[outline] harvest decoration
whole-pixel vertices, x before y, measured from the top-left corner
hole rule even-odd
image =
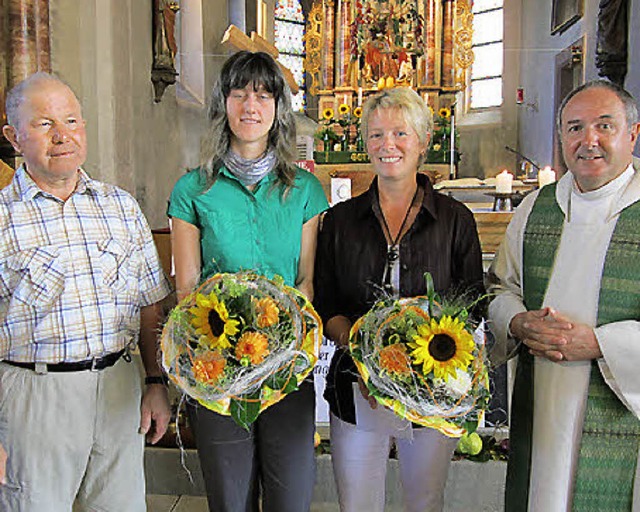
[[[371,395],[380,403],[411,422],[436,429],[449,437],[458,437],[475,430],[489,403],[489,385],[484,341],[482,337],[475,340],[468,319],[468,310],[474,303],[465,307],[455,303],[445,303],[434,294],[431,276],[426,274],[428,295],[411,298],[381,300],[352,326],[349,347],[356,366]]]
[[[182,300],[170,314],[162,333],[161,344],[163,355],[162,363],[170,378],[179,388],[206,407],[218,413],[231,416],[241,426],[248,429],[262,411],[296,389],[309,374],[317,360],[322,334],[322,327],[319,317],[306,297],[296,290],[283,284],[281,278],[268,279],[251,272],[243,272],[236,274],[218,274],[208,279],[194,292]]]
[[[439,108],[436,113],[431,106],[429,108],[433,116],[434,125],[433,132],[431,136],[431,145],[425,161],[432,163],[450,163],[451,155],[451,121],[452,113],[450,109],[445,107]],[[454,158],[456,164],[460,156],[458,151],[459,145],[459,131],[454,131]]]

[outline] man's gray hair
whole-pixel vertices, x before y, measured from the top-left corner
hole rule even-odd
[[[638,110],[636,101],[630,93],[616,84],[606,80],[600,79],[596,79],[585,83],[570,92],[563,100],[558,111],[556,121],[556,126],[558,133],[561,133],[562,127],[562,114],[568,102],[579,93],[587,89],[596,88],[602,88],[607,89],[614,93],[620,100],[624,107],[627,126],[629,130],[638,122]]]
[[[57,76],[51,73],[41,71],[33,74],[17,84],[8,92],[5,104],[5,108],[7,119],[7,123],[17,129],[20,121],[20,108],[29,90],[44,82],[54,82],[59,83],[71,89],[69,85],[63,80]]]

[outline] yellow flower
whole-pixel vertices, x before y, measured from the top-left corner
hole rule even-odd
[[[350,111],[350,109],[349,105],[345,104],[340,104],[338,110],[341,115],[345,115],[349,113]]]
[[[432,116],[434,115],[434,110],[432,106],[428,106],[428,108]]]
[[[237,359],[244,363],[256,365],[262,363],[264,359],[269,353],[268,346],[268,341],[266,336],[260,333],[246,331],[240,338],[236,347],[235,355]]]
[[[322,113],[322,118],[328,121],[334,118],[334,112],[332,108],[325,108]]]
[[[202,383],[210,385],[215,384],[223,374],[226,363],[225,359],[218,350],[204,354],[194,360],[193,369],[194,378]]]
[[[362,107],[359,106],[354,109],[353,113],[356,118],[360,119],[362,115]]]
[[[380,352],[379,367],[386,372],[400,376],[405,376],[411,374],[410,361],[407,354],[405,344],[397,343],[384,347]]]
[[[474,358],[472,353],[475,347],[472,336],[464,327],[464,323],[458,319],[445,315],[438,321],[432,318],[430,323],[421,324],[418,328],[418,333],[413,337],[414,341],[407,344],[413,349],[411,356],[415,364],[423,364],[423,371],[425,375],[433,371],[435,377],[448,380],[449,376],[456,377],[456,367],[465,371]]]
[[[195,333],[206,339],[211,348],[218,348],[222,349],[232,347],[227,336],[233,336],[239,331],[238,326],[240,322],[230,318],[225,304],[219,300],[213,290],[208,296],[201,294],[196,294],[196,305],[188,310],[194,315],[190,322],[196,329]]]
[[[274,300],[268,297],[266,297],[257,301],[256,305],[257,323],[258,327],[261,328],[270,327],[278,322],[279,314],[279,310]]]
[[[448,108],[444,107],[439,109],[438,114],[441,117],[445,119],[447,119],[451,116],[451,112]]]

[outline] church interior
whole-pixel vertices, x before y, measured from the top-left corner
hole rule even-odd
[[[209,94],[226,58],[238,49],[264,51],[278,58],[294,91],[300,163],[317,174],[331,203],[365,191],[372,177],[360,132],[359,113],[368,96],[387,87],[412,87],[434,112],[435,128],[432,148],[423,169],[439,189],[469,204],[475,215],[487,266],[498,246],[517,200],[540,183],[550,167],[558,178],[565,171],[555,127],[555,115],[563,97],[576,86],[601,76],[622,85],[635,97],[640,99],[640,11],[637,0],[609,1],[591,0],[0,0],[0,124],[5,124],[4,101],[7,90],[35,71],[50,71],[60,76],[78,95],[87,124],[88,156],[84,168],[90,176],[122,187],[136,198],[154,231],[165,269],[171,273],[167,204],[173,186],[184,172],[198,165]],[[147,468],[165,466],[167,476],[153,475],[150,510],[204,511],[204,502],[188,497],[190,482],[172,472],[182,472],[176,450],[161,454]],[[504,467],[490,468],[481,475],[459,466],[450,477],[446,511],[465,510],[465,504],[456,504],[451,487],[475,484],[484,490],[468,494],[489,504],[481,510],[500,510],[502,488],[487,487],[486,478],[504,478]],[[0,188],[6,184],[21,159],[4,139],[0,144]],[[318,479],[331,480],[330,468],[318,467]],[[512,175],[506,189],[499,176],[505,170]],[[316,511],[338,509],[335,505],[316,505]]]

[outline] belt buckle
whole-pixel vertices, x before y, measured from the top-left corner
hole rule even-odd
[[[95,357],[92,359],[90,371],[93,372],[98,372],[99,370],[96,366],[99,359]]]

